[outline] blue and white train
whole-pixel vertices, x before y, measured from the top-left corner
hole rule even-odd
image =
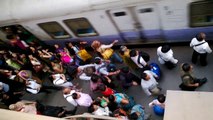
[[[213,0],[133,0],[1,0],[0,7],[1,14],[0,15],[0,40],[7,41],[5,32],[3,28],[10,26],[21,26],[39,39],[49,44],[57,43],[61,44],[67,41],[84,40],[89,43],[96,39],[103,41],[101,42],[109,43],[115,39],[119,40],[120,44],[131,43],[131,44],[148,43],[190,41],[198,32],[205,32],[207,35],[207,39],[211,40],[213,37]]]

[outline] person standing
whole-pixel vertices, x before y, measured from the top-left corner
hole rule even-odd
[[[141,75],[141,85],[144,91],[148,96],[153,95],[158,95],[160,92],[160,88],[156,85],[158,85],[158,81],[157,83],[156,79],[158,76],[151,71],[148,70],[144,71]]]
[[[173,57],[173,52],[169,45],[164,45],[159,47],[158,46],[157,52],[158,58],[158,62],[159,60],[160,64],[165,64],[167,68],[171,69],[171,68],[175,67],[178,62],[178,60]]]
[[[190,43],[190,47],[193,47],[194,51],[192,57],[192,63],[196,64],[198,57],[200,57],[200,63],[202,66],[206,66],[207,64],[207,53],[211,53],[212,51],[210,47],[209,48],[209,44],[205,41],[206,36],[205,33],[202,32],[200,33],[193,38]]]

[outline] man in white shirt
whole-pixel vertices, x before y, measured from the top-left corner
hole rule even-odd
[[[120,73],[120,70],[109,72],[107,68],[107,63],[104,63],[106,62],[99,57],[96,57],[95,60],[95,65],[94,63],[95,67],[97,73],[105,76],[109,76],[116,75]]]
[[[83,65],[78,67],[77,71],[78,71],[77,75],[79,79],[88,81],[91,80],[91,76],[93,72],[95,72],[95,65],[93,64],[86,64],[88,65]],[[90,73],[91,75],[89,75]],[[94,70],[93,69],[94,67]]]
[[[37,80],[29,79],[26,81],[26,90],[31,93],[33,94],[37,94],[40,90],[42,86],[35,81]]]
[[[158,61],[162,64],[165,64],[168,68],[172,68],[175,67],[178,61],[178,60],[173,57],[173,52],[169,45],[164,45],[159,47],[158,46],[157,53],[158,57]]]
[[[192,57],[192,61],[195,65],[199,56],[200,58],[200,63],[202,66],[206,66],[207,64],[207,60],[206,62],[207,57],[207,53],[211,53],[212,51],[210,47],[209,48],[209,44],[205,41],[206,36],[205,33],[201,33],[203,32],[199,33],[196,37],[192,39],[190,43],[190,47],[193,47],[194,51]]]
[[[147,62],[149,61],[145,60],[142,56],[140,56],[139,52],[135,50],[131,50],[130,52],[130,56],[133,62],[139,67],[141,71],[148,70],[151,68],[149,67]]]
[[[144,91],[148,96],[152,95],[156,95],[159,94],[160,90],[157,86],[158,85],[158,81],[157,83],[156,79],[158,76],[154,73],[151,71],[148,70],[144,71],[141,75],[142,79],[141,81],[141,85]]]
[[[53,84],[57,86],[66,87],[71,87],[74,85],[72,83],[67,81],[65,75],[63,74],[53,74],[52,76],[53,80]]]
[[[71,104],[75,106],[77,106],[78,105],[76,101],[73,99],[72,94],[76,92],[76,90],[73,90],[69,88],[64,88],[63,91],[63,95],[66,100]]]

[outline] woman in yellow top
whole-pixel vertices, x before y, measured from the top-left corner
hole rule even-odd
[[[130,50],[125,46],[121,46],[119,52],[121,57],[126,65],[128,66],[133,70],[134,70],[138,67],[137,66],[131,59],[129,54]]]
[[[103,59],[107,60],[111,60],[112,62],[117,61],[115,62],[123,63],[123,61],[119,55],[118,54],[114,52],[112,48],[114,44],[118,42],[118,40],[114,40],[111,44],[107,45],[103,44],[99,41],[98,40],[94,40],[91,45],[91,46],[96,52],[100,53],[103,58]]]

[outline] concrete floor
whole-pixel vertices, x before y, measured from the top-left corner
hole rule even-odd
[[[160,63],[157,61],[157,57],[156,53],[157,47],[147,48],[136,48],[134,49],[142,50],[150,54],[151,59],[149,63],[155,62],[159,65],[162,71],[162,76],[160,80],[159,81],[159,85],[162,89],[162,93],[165,94],[167,90],[179,90],[179,87],[178,87],[181,82],[180,74],[179,73],[180,69],[180,65],[185,62],[190,63],[191,63],[191,57],[193,50],[188,46],[172,46],[175,58],[179,60],[177,67],[171,70],[167,69],[165,66],[159,64]],[[63,97],[62,95],[62,91],[57,91],[53,90],[50,94],[41,93],[37,95],[33,95],[26,93],[23,97],[23,99],[30,100],[39,100],[46,104],[50,105],[59,106],[66,106],[67,109],[71,109],[74,107],[68,103]],[[204,67],[199,65],[199,64],[194,65],[194,73],[198,78],[201,77],[206,77],[208,78],[208,82],[201,87],[195,90],[198,91],[206,91],[213,92],[213,76],[212,72],[213,68],[213,55],[209,53],[208,58],[208,66]],[[156,116],[150,108],[148,107],[148,103],[152,101],[155,97],[147,97],[140,86],[134,86],[126,90],[118,89],[118,92],[123,92],[129,95],[129,96],[133,96],[136,101],[136,103],[145,106],[145,109],[147,113],[151,113],[152,115],[153,120],[163,120],[163,117]],[[72,82],[79,82],[81,87],[83,88],[83,92],[89,93],[94,98],[100,95],[96,93],[92,93],[89,88],[89,82],[87,81],[75,80]],[[88,110],[83,107],[79,107],[77,111],[77,114],[85,113]],[[210,48],[213,48],[212,44]],[[118,65],[119,68],[122,65]],[[175,101],[173,102],[179,102],[177,101],[179,100]]]

